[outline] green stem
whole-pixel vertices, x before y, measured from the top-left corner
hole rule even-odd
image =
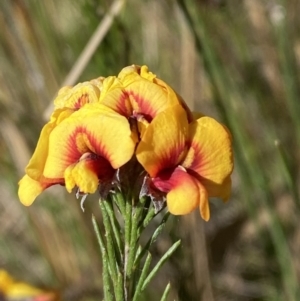
[[[107,248],[108,260],[109,269],[113,284],[116,297],[120,297],[120,290],[123,290],[123,286],[121,283],[121,287],[117,280],[120,273],[119,267],[116,259],[116,255],[115,252],[112,227],[110,223],[109,216],[106,210],[106,208],[104,204],[105,200],[101,200],[99,201],[101,212],[102,210],[104,229],[105,227],[106,244]],[[115,300],[122,301],[124,301],[123,300],[121,295],[121,298]]]
[[[123,263],[123,243],[120,236],[121,233],[120,226],[117,220],[116,221],[115,213],[110,202],[104,201],[103,203],[106,211],[109,217],[109,218],[112,228],[114,236],[116,242],[117,250],[116,249],[119,259],[118,257],[120,263]]]
[[[130,288],[130,279],[127,275],[128,268],[127,267],[128,263],[128,259],[130,247],[131,230],[132,216],[132,208],[131,197],[130,199],[126,201],[125,209],[124,222],[125,237],[124,258],[124,281],[125,301],[129,300],[128,297],[130,294],[129,290]]]
[[[149,271],[152,257],[149,251],[149,249],[163,229],[170,214],[166,213],[163,217],[160,223],[145,246],[139,246],[138,241],[144,229],[156,215],[153,206],[149,206],[149,197],[143,197],[136,203],[129,193],[126,200],[120,193],[110,197],[110,201],[100,200],[99,204],[103,218],[103,224],[105,231],[105,238],[101,234],[93,216],[93,223],[102,254],[103,268],[103,277],[104,297],[106,301],[137,301],[142,292],[153,278],[164,263],[175,251],[179,245],[180,241],[176,242],[164,255],[149,274]],[[124,219],[124,228],[121,227],[115,215],[114,205],[120,210],[124,210],[124,215],[120,212]],[[163,295],[164,301],[167,297],[169,289],[167,286]],[[149,252],[141,267],[141,261],[147,251]],[[124,207],[119,204],[124,201]],[[109,202],[113,199],[115,201]]]
[[[107,301],[113,301],[113,297],[111,291],[111,284],[109,272],[109,266],[107,253],[103,239],[100,232],[95,218],[93,214],[92,216],[92,222],[96,235],[102,256],[103,269],[102,273],[103,277],[103,279],[104,299]]]
[[[146,201],[146,197],[140,199],[134,211],[132,211],[131,235],[130,240],[130,247],[128,257],[126,273],[127,276],[130,277],[133,271],[133,266],[134,260],[136,256],[137,247],[137,242],[140,235],[138,235],[138,226],[140,222],[140,219],[144,210],[144,205]]]

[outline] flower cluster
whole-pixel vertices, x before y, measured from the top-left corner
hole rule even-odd
[[[233,167],[233,161],[230,132],[224,126],[212,118],[190,111],[180,96],[168,85],[148,70],[147,66],[132,65],[123,69],[117,76],[103,77],[71,87],[63,87],[54,101],[55,108],[50,120],[43,128],[34,153],[26,169],[26,174],[19,183],[19,198],[24,205],[30,205],[41,192],[50,186],[56,184],[64,185],[69,193],[75,188],[82,194],[90,194],[109,186],[108,191],[113,191],[116,175],[122,167],[126,177],[126,164],[132,160],[137,160],[142,172],[138,177],[143,177],[141,193],[150,195],[154,202],[161,198],[165,199],[169,211],[176,215],[188,214],[199,206],[202,218],[208,220],[210,216],[208,197],[219,197],[226,201],[230,195],[231,185],[230,177]],[[136,181],[128,171],[128,183]]]

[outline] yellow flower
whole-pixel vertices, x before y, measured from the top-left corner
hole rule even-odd
[[[29,163],[26,168],[26,174],[19,183],[19,196],[23,205],[31,205],[35,198],[44,190],[50,186],[56,184],[60,184],[64,185],[65,181],[63,175],[58,178],[47,178],[44,174],[44,170],[49,151],[49,138],[53,130],[63,121],[71,116],[75,112],[82,108],[89,103],[98,103],[102,87],[103,77],[100,77],[89,82],[80,83],[73,87],[69,86],[66,86],[60,89],[57,96],[54,101],[55,109],[50,120],[43,128],[34,153]]]
[[[64,185],[69,193],[76,187],[83,194],[93,193],[98,189],[100,184],[104,187],[111,185],[115,172],[132,158],[137,143],[136,157],[148,174],[151,180],[150,188],[165,194],[169,211],[174,214],[186,214],[199,207],[203,219],[208,220],[210,215],[208,197],[219,197],[226,201],[230,195],[233,163],[230,133],[226,128],[213,119],[198,113],[193,115],[179,95],[168,85],[149,71],[147,66],[132,65],[123,69],[116,77],[99,78],[70,87],[63,87],[54,101],[55,109],[50,120],[43,128],[34,153],[26,168],[26,174],[19,182],[19,197],[23,204],[30,205],[40,193],[50,186],[56,184]],[[137,179],[129,179],[133,182]]]
[[[0,270],[0,300],[3,295],[4,300],[21,300],[44,301],[53,301],[58,300],[58,296],[53,292],[48,292],[32,286],[28,284],[23,282],[19,282],[14,279],[4,270]]]
[[[231,186],[230,176],[233,169],[233,159],[231,145],[231,138],[227,131],[222,125],[212,118],[204,116],[190,123],[189,124],[186,112],[180,105],[175,105],[158,114],[147,128],[136,151],[136,155],[138,160],[148,173],[151,179],[151,186],[157,190],[166,193],[167,205],[170,212],[176,215],[180,215],[189,213],[199,206],[201,216],[204,220],[208,220],[210,216],[208,197],[219,197],[226,201],[229,197]]]
[[[102,86],[104,80],[103,76],[98,78],[87,82],[80,83],[73,87],[69,86],[62,87],[59,91],[57,96],[54,101],[55,109],[70,108],[69,109],[77,110],[84,106],[85,104],[98,102],[100,97]]]
[[[160,79],[156,77],[156,75],[149,71],[147,66],[141,66],[134,65],[123,68],[117,77],[110,76],[103,81],[103,89],[100,98],[100,102],[104,104],[119,113],[127,117],[133,117],[137,119],[140,133],[142,134],[149,124],[157,114],[174,105],[179,104],[186,110],[189,122],[194,119],[191,112],[178,94],[168,85]]]
[[[114,171],[129,161],[134,152],[135,144],[127,119],[110,109],[99,103],[87,103],[79,110],[75,112],[69,110],[61,109],[64,112],[55,111],[52,120],[43,129],[34,154],[26,168],[26,174],[19,183],[19,198],[24,205],[30,205],[41,192],[48,187],[55,184],[60,184],[65,185],[69,193],[76,185],[81,193],[92,193],[96,191],[100,182],[111,181]],[[58,119],[54,119],[57,114]]]

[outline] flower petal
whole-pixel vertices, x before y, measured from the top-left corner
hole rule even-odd
[[[162,191],[167,192],[167,203],[168,209],[172,214],[177,215],[182,215],[187,214],[191,212],[199,206],[200,197],[199,192],[199,187],[196,179],[195,179],[190,175],[181,167],[177,167],[173,172],[168,171],[168,170],[162,173],[157,177],[152,180],[155,187]]]
[[[42,130],[35,150],[26,168],[26,173],[33,179],[39,181],[42,177],[46,160],[48,155],[49,141],[49,137],[54,128],[61,122],[65,119],[69,117],[74,111],[67,109],[59,109],[55,110],[51,117],[51,120],[44,126]]]
[[[58,178],[63,177],[65,169],[70,165],[78,161],[83,154],[87,152],[91,152],[103,157],[108,161],[115,170],[127,162],[133,155],[135,144],[131,135],[129,124],[126,118],[118,114],[101,104],[96,103],[94,104],[87,104],[81,109],[74,113],[58,125],[51,133],[49,141],[49,154],[45,166],[44,175],[48,178]]]
[[[231,181],[230,174],[223,182],[222,184],[217,184],[209,180],[205,179],[201,179],[201,182],[206,188],[210,197],[217,197],[223,200],[223,202],[227,202],[230,196],[231,192]]]
[[[100,102],[113,110],[118,113],[128,118],[128,117],[132,116],[132,108],[129,99],[129,97],[126,92],[123,88],[122,84],[118,78],[111,76],[104,80],[102,92],[100,96]]]
[[[74,178],[72,174],[72,172],[75,167],[77,163],[74,163],[70,165],[65,169],[64,175],[65,183],[65,187],[68,192],[71,193],[73,189],[76,185],[76,183]]]
[[[76,185],[82,193],[93,193],[97,190],[99,182],[103,181],[111,181],[114,174],[114,170],[106,159],[90,153],[88,153],[83,155],[79,162],[71,165],[65,170],[65,174],[66,188],[69,193]]]
[[[158,79],[156,79],[156,75],[148,71],[148,67],[146,66],[139,67],[134,65],[125,68],[121,71],[118,77],[122,83],[124,89],[129,97],[133,110],[134,114],[142,114],[150,121],[159,113],[169,107],[180,103],[180,102],[176,94],[171,87],[162,81]]]
[[[25,175],[19,182],[19,186],[18,195],[20,200],[22,204],[26,206],[30,206],[34,201],[36,197],[46,189],[49,185],[48,186],[44,184],[44,185],[39,182],[32,179],[27,175]]]
[[[99,182],[97,175],[93,169],[90,163],[92,162],[84,160],[77,163],[72,170],[72,179],[73,177],[75,183],[78,187],[81,192],[86,193],[94,193],[97,189]]]
[[[189,124],[189,139],[190,147],[183,163],[181,164],[207,188],[209,196],[221,195],[219,189],[223,184],[224,180],[229,177],[233,169],[233,157],[231,145],[231,139],[226,129],[222,125],[212,118],[208,117],[203,117]]]
[[[210,218],[210,211],[208,197],[208,193],[205,187],[198,181],[197,182],[199,190],[199,208],[201,217],[206,221],[208,221]]]
[[[55,109],[64,108],[68,108],[72,109],[77,110],[83,106],[87,103],[94,103],[99,101],[100,94],[100,90],[99,88],[102,78],[99,78],[92,83],[86,82],[80,83],[73,87],[67,86],[60,89],[57,96],[54,101]]]
[[[1,299],[6,300],[20,300],[51,301],[58,300],[58,296],[54,292],[46,291],[30,285],[24,282],[21,282],[14,279],[12,277],[6,270],[0,269],[0,287]]]
[[[160,171],[164,169],[174,167],[181,161],[183,156],[185,153],[185,141],[187,136],[188,124],[186,113],[180,105],[177,105],[167,109],[156,116],[152,122],[148,126],[137,148],[136,153],[137,159],[149,174],[151,177],[155,177],[158,173]]]

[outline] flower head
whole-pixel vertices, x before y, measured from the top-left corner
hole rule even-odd
[[[19,197],[23,204],[30,205],[43,190],[54,184],[62,184],[70,192],[76,187],[80,193],[89,194],[106,187],[114,189],[113,182],[119,190],[122,179],[118,178],[119,184],[114,183],[119,175],[130,177],[122,183],[139,183],[140,167],[147,173],[146,179],[141,186],[141,195],[148,194],[155,199],[159,198],[161,202],[165,198],[170,212],[177,215],[186,214],[199,207],[201,215],[207,221],[210,216],[208,197],[219,197],[226,201],[230,195],[233,164],[230,133],[225,127],[212,118],[197,113],[193,115],[180,96],[168,85],[149,71],[147,66],[132,65],[125,68],[116,76],[102,77],[70,87],[63,87],[54,101],[55,109],[50,120],[43,128],[34,153],[26,168],[26,174],[19,183]],[[140,165],[134,172],[129,172],[127,161],[136,162],[135,157]],[[126,184],[128,191],[136,189]],[[121,173],[115,173],[123,167]]]
[[[186,113],[179,104],[167,109],[156,116],[145,132],[136,151],[137,159],[149,174],[153,188],[166,193],[167,205],[170,212],[176,215],[180,215],[189,213],[199,206],[202,218],[208,220],[210,216],[208,197],[221,197],[225,202],[230,194],[230,177],[233,167],[233,163],[231,147],[231,140],[227,131],[220,123],[209,117],[202,117],[190,123],[189,124]]]

